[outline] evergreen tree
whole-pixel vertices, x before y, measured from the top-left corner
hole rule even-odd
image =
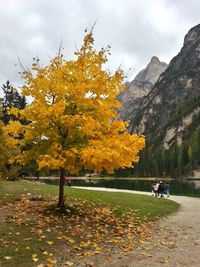
[[[11,85],[10,81],[7,81],[2,87],[4,95],[2,101],[2,115],[1,120],[2,118],[3,123],[7,125],[11,120],[16,120],[16,118],[14,115],[10,114],[9,113],[10,108],[15,107],[15,108],[24,109],[26,106],[26,101],[25,96],[20,95],[20,93]]]
[[[11,81],[7,81],[2,87],[3,93],[3,97],[1,100],[1,112],[0,117],[1,121],[0,124],[3,128],[2,124],[7,125],[12,121],[19,120],[15,115],[14,115],[9,112],[11,108],[18,108],[21,110],[25,108],[26,106],[26,101],[25,96],[23,96],[18,92],[16,88],[14,88],[10,82]],[[0,169],[1,174],[3,174],[3,177],[7,177],[11,179],[15,179],[21,171],[21,168],[16,164],[11,165],[9,162],[9,158],[16,153],[17,150],[15,148],[14,150],[10,149],[3,143],[3,145],[4,149],[2,150],[0,146],[1,154],[2,155],[3,155],[4,160],[1,162]],[[20,121],[22,123],[27,125],[27,121],[21,120]],[[2,137],[2,140],[6,139],[4,138]],[[22,138],[22,135],[19,137]]]

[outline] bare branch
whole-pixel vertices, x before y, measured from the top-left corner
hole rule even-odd
[[[92,33],[94,28],[96,25],[99,18],[100,17],[97,17],[94,23],[91,28],[90,33]]]
[[[18,53],[17,51],[17,56],[18,62],[20,66],[24,72],[28,71],[28,67],[27,70],[22,63]]]
[[[63,48],[62,44],[63,46],[63,38],[61,38],[60,47],[59,45],[58,53],[58,57],[62,56],[61,55],[61,51]]]

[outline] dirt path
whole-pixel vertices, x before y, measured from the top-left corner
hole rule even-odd
[[[179,267],[200,267],[200,198],[177,196],[170,196],[171,200],[178,202],[181,206],[180,210],[175,214],[159,220],[153,227],[155,234],[150,240],[146,241],[138,248],[124,256],[118,255],[114,256],[111,261],[103,262],[98,261],[95,263],[95,267],[99,266],[104,267],[158,267],[162,266]],[[145,192],[100,188],[86,188],[92,190],[107,191],[124,192],[151,195],[147,192]]]

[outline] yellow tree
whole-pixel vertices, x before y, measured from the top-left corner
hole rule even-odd
[[[6,171],[5,165],[8,163],[9,159],[9,151],[6,147],[6,144],[2,129],[3,125],[3,124],[0,120],[0,177],[4,177],[5,179]]]
[[[104,68],[109,52],[110,47],[103,48],[98,51],[94,50],[94,41],[92,31],[85,35],[83,44],[80,49],[75,52],[75,59],[71,60],[66,60],[61,53],[51,60],[48,66],[40,67],[39,60],[33,59],[32,70],[22,72],[25,82],[22,88],[23,95],[32,97],[32,101],[25,109],[21,110],[14,108],[11,111],[14,115],[29,121],[29,125],[23,125],[18,121],[11,122],[8,126],[6,130],[9,136],[7,141],[13,146],[17,146],[21,148],[21,153],[15,159],[19,164],[24,164],[36,158],[40,170],[43,167],[60,170],[59,197],[58,206],[64,206],[64,175],[66,171],[72,174],[78,174],[81,168],[98,172],[104,170],[109,173],[113,173],[115,169],[129,167],[139,160],[138,154],[145,144],[144,137],[135,134],[131,135],[126,130],[126,126],[124,122],[118,120],[116,109],[120,107],[120,103],[115,98],[124,87],[124,77],[123,72],[119,69],[113,74]],[[21,134],[24,138],[19,138]]]
[[[18,166],[12,164],[13,162],[12,158],[13,158],[19,153],[19,149],[16,146],[12,147],[7,145],[7,139],[5,134],[4,136],[4,126],[5,126],[1,120],[0,123],[0,178],[7,178],[11,179],[16,178],[16,175],[18,170]]]

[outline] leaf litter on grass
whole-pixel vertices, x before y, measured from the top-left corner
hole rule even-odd
[[[100,203],[98,204],[74,198],[67,199],[67,207],[62,210],[55,207],[56,199],[52,198],[47,201],[31,201],[28,194],[16,202],[8,204],[1,208],[0,211],[8,209],[13,213],[5,218],[4,232],[0,233],[1,249],[1,256],[3,261],[23,262],[23,256],[25,251],[27,255],[27,266],[32,266],[33,262],[40,266],[58,266],[64,264],[67,266],[71,266],[76,262],[85,258],[98,255],[104,255],[108,260],[115,249],[120,247],[124,253],[133,250],[133,240],[142,242],[149,234],[149,229],[146,223],[141,220],[137,213],[132,210],[128,209],[124,212],[122,216],[117,215],[119,207],[114,207]]]

